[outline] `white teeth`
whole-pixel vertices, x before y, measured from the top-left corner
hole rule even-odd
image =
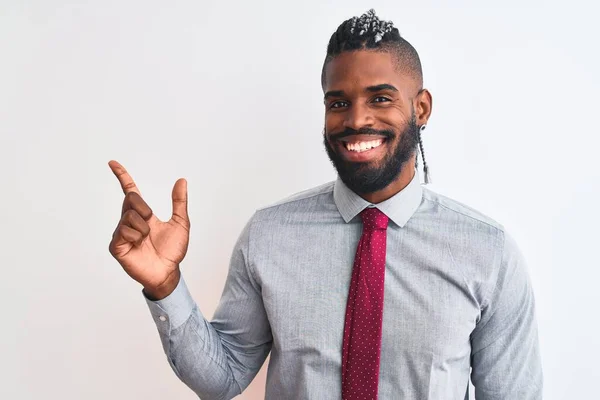
[[[346,143],[346,148],[351,151],[360,152],[361,152],[377,147],[383,143],[383,139],[380,139],[376,140],[365,142],[350,143]]]

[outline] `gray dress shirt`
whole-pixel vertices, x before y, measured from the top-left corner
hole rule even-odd
[[[421,186],[417,170],[411,183],[394,197],[373,206],[350,190],[339,180],[297,194],[273,205],[257,210],[244,228],[234,248],[222,297],[211,323],[205,319],[190,294],[182,277],[176,289],[165,300],[147,301],[169,363],[176,375],[202,399],[229,399],[241,393],[253,379],[270,352],[266,389],[266,399],[341,399],[341,352],[346,304],[356,247],[362,232],[360,213],[365,207],[376,206],[389,217],[384,294],[383,328],[379,390],[379,399],[434,400],[467,400],[469,375],[474,385],[476,400],[530,400],[542,398],[542,374],[533,290],[522,253],[501,224],[473,209]]]

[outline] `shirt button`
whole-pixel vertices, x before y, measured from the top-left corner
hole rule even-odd
[[[163,315],[159,316],[159,319],[164,322],[164,320],[165,322],[167,318]]]

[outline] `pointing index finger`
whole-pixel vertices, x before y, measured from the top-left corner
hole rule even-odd
[[[138,188],[130,175],[127,171],[121,164],[114,160],[110,160],[108,164],[112,171],[120,182],[122,189],[125,195],[130,192],[134,192],[140,195],[141,194]]]

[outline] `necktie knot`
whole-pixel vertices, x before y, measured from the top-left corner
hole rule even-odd
[[[378,209],[374,207],[370,207],[365,209],[361,212],[361,216],[363,223],[363,229],[368,230],[386,230],[388,226],[389,218],[382,212]]]

